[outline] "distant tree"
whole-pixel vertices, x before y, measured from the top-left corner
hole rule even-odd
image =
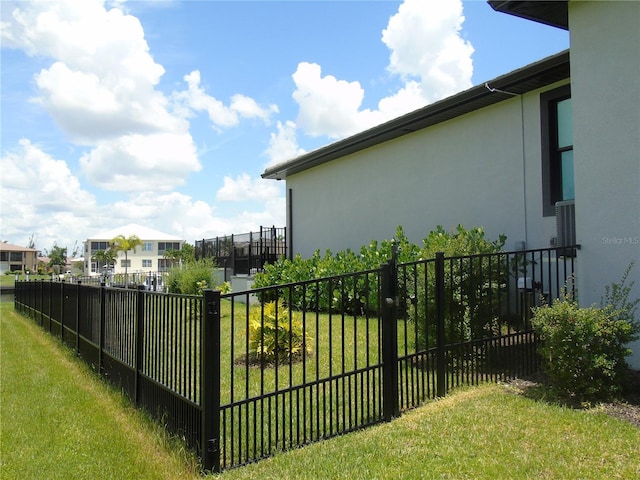
[[[186,263],[187,263],[195,261],[195,248],[194,246],[190,244],[185,242],[182,246],[181,251],[180,249],[182,261]]]
[[[170,267],[174,267],[180,263],[184,264],[191,263],[195,260],[195,248],[191,245],[185,242],[180,250],[169,250],[165,251],[164,258],[169,261]]]
[[[77,260],[72,263],[73,268],[77,271],[84,272],[84,262],[82,261],[77,261]]]
[[[35,249],[35,234],[32,234],[29,238],[27,248],[31,249]]]
[[[37,273],[39,274],[43,274],[48,273],[48,265],[46,264],[42,260],[38,260],[37,265]]]
[[[58,246],[54,242],[54,245],[50,251],[48,252],[49,262],[48,266],[53,269],[54,273],[58,274],[65,268],[67,260],[67,247],[63,248]]]
[[[136,235],[132,235],[127,237],[121,234],[113,238],[110,242],[111,249],[117,252],[123,251],[125,255],[125,277],[128,272],[128,251],[132,250],[135,254],[137,247],[143,244],[142,240]]]

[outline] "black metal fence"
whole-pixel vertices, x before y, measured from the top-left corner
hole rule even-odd
[[[248,274],[262,270],[265,264],[274,262],[279,258],[287,255],[286,236],[286,227],[261,227],[259,231],[201,240],[195,242],[195,254],[197,259],[214,257],[218,266],[225,269],[225,282],[228,269],[232,275],[243,274]]]
[[[142,285],[146,290],[153,291],[164,292],[167,288],[166,280],[168,277],[168,272],[164,271],[147,271],[143,272],[120,273],[116,274],[111,273],[98,275],[83,275],[69,274],[62,276],[52,276],[51,281],[55,282],[78,283],[88,285],[100,286],[102,284],[109,286],[120,288],[138,289]]]
[[[32,318],[46,330],[72,348],[90,365],[124,391],[135,404],[162,418],[169,431],[183,437],[192,448],[199,448],[203,408],[201,387],[203,383],[202,360],[202,297],[170,295],[139,290],[58,282],[16,282],[15,303],[17,311]]]
[[[536,337],[530,325],[531,307],[560,296],[568,278],[573,274],[575,257],[564,257],[557,248],[451,258],[438,255],[435,259],[397,265],[393,261],[373,270],[228,294],[207,290],[202,298],[50,282],[17,282],[15,306],[74,349],[127,393],[135,402],[161,417],[169,430],[180,435],[199,452],[204,468],[218,471],[258,460],[277,452],[389,420],[427,400],[446,394],[451,387],[526,375],[537,370]]]

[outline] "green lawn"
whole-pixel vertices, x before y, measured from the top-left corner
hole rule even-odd
[[[172,448],[163,433],[152,422],[129,405],[122,396],[96,377],[85,365],[55,339],[44,332],[34,323],[14,312],[12,303],[1,303],[0,308],[0,428],[1,479],[131,479],[196,478],[196,469],[176,447]]]
[[[352,479],[470,478],[477,479],[579,478],[590,479],[614,478],[631,479],[640,478],[640,429],[622,421],[614,419],[597,409],[577,411],[530,399],[503,385],[484,385],[457,391],[443,399],[407,413],[392,422],[281,454],[253,465],[228,471],[220,475],[221,479],[347,478]],[[31,321],[16,314],[11,303],[0,304],[0,466],[2,479],[133,478],[197,478],[194,462],[178,442],[172,442],[145,416],[135,411],[122,397],[97,377],[56,340],[50,337]]]
[[[11,275],[4,274],[0,274],[0,286],[13,287],[15,284],[15,274],[9,274]],[[51,275],[41,275],[31,274],[29,277],[30,280],[51,280]],[[19,277],[19,280],[23,281],[26,280],[26,276],[22,273]]]
[[[613,419],[600,412],[577,411],[537,402],[510,392],[507,387],[499,385],[484,385],[458,391],[448,397],[407,413],[393,422],[286,453],[250,466],[224,473],[220,479],[314,479],[318,478],[345,479],[575,479],[640,479],[640,429]]]

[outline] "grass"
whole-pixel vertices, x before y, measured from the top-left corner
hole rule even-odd
[[[371,371],[360,372],[349,377],[339,378],[349,372],[380,363],[378,319],[361,317],[295,312],[294,317],[304,325],[312,354],[297,361],[264,368],[246,362],[249,312],[246,305],[224,299],[221,305],[221,399],[224,410],[222,430],[227,433],[221,444],[224,465],[239,464],[271,453],[282,447],[288,447],[333,435],[354,425],[373,421],[380,415],[381,391],[379,385],[379,368],[371,367]],[[278,392],[265,401],[261,395]],[[255,426],[250,439],[245,434]]]
[[[487,385],[459,390],[445,398],[409,412],[392,422],[281,454],[255,464],[225,472],[217,477],[223,480],[258,478],[265,479],[314,478],[386,479],[437,478],[509,479],[546,478],[640,478],[640,428],[608,416],[600,410],[574,410],[524,397],[505,385]],[[148,418],[134,410],[126,400],[97,377],[56,340],[50,337],[31,321],[16,314],[10,303],[0,305],[1,388],[0,407],[0,459],[3,479],[56,478],[197,478],[194,459],[184,451],[179,442],[171,442]]]
[[[0,355],[1,363],[0,408],[1,434],[0,441],[2,479],[34,479],[39,478],[62,479],[186,478],[197,478],[195,462],[176,445],[172,447],[164,433],[147,418],[132,407],[123,397],[97,378],[87,367],[56,340],[45,333],[33,323],[14,312],[12,303],[2,303],[0,307]]]
[[[379,347],[379,330],[377,318],[347,316],[309,313],[304,319],[300,312],[294,312],[295,318],[304,322],[305,331],[308,335],[312,355],[297,362],[284,362],[276,368],[267,368],[251,367],[242,360],[248,348],[248,334],[247,311],[244,305],[232,307],[231,301],[223,300],[221,304],[221,359],[223,402],[234,400],[260,395],[261,383],[267,392],[325,378],[381,362]],[[234,389],[231,389],[231,377],[233,377]],[[248,383],[249,391],[244,390]]]
[[[611,418],[602,413],[572,410],[539,402],[511,393],[504,385],[485,385],[458,391],[448,397],[407,413],[393,422],[289,452],[243,468],[221,474],[220,479],[344,478],[409,479],[447,478],[464,479],[565,479],[640,478],[640,429]]]
[[[15,287],[15,274],[0,274],[0,286],[7,287]],[[50,280],[52,275],[42,275],[32,274],[29,276],[30,280]],[[20,273],[19,280],[23,281],[26,280],[26,276]]]

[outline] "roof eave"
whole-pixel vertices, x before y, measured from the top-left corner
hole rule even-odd
[[[563,29],[568,31],[568,0],[547,0],[543,1],[537,0],[489,0],[488,4],[496,11],[508,14],[547,25]]]
[[[557,54],[484,83],[359,133],[315,150],[283,163],[267,168],[261,176],[266,179],[282,180],[289,176],[342,157],[451,119],[508,99],[515,95],[523,94],[569,77],[569,50]]]

